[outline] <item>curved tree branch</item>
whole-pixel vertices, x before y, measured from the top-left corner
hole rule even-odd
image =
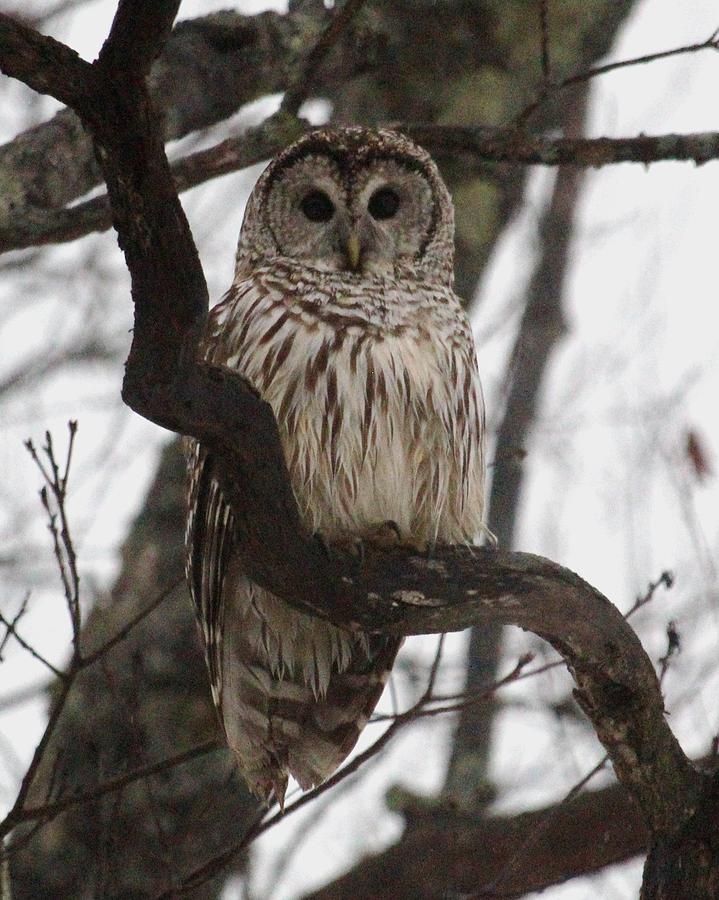
[[[214,457],[241,534],[244,568],[255,581],[297,607],[349,628],[398,634],[439,633],[489,621],[518,625],[545,638],[561,653],[575,680],[577,697],[610,756],[618,776],[637,801],[653,837],[652,859],[662,862],[648,874],[651,891],[672,868],[683,868],[689,851],[695,876],[692,897],[707,897],[712,858],[702,854],[710,840],[696,825],[698,815],[707,818],[710,787],[683,753],[664,718],[662,698],[655,672],[637,637],[615,607],[593,587],[555,563],[528,554],[446,547],[437,549],[429,560],[402,550],[387,553],[369,547],[361,562],[339,552],[330,556],[301,526],[271,409],[237,373],[198,362],[196,348],[207,311],[207,288],[189,229],[177,198],[158,123],[143,79],[117,51],[132,30],[133,16],[147,6],[140,0],[123,0],[108,42],[93,67],[79,61],[70,63],[72,78],[87,78],[88,91],[72,92],[76,110],[94,137],[113,209],[114,221],[132,278],[136,325],[123,388],[125,403],[153,422],[201,440]],[[23,66],[11,49],[3,54],[2,67],[11,74],[27,72],[28,58],[44,90],[61,96],[68,65],[44,54],[46,39],[37,36],[23,45]],[[168,31],[175,2],[157,2],[146,15],[157,17],[134,61],[144,68]],[[0,34],[18,34],[4,18]]]

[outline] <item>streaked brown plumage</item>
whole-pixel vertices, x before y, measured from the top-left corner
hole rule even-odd
[[[205,344],[206,358],[238,369],[246,375],[275,411],[296,499],[307,526],[329,541],[367,537],[384,521],[395,521],[406,542],[472,542],[482,530],[483,486],[483,408],[471,329],[452,287],[453,214],[450,198],[431,158],[409,140],[392,132],[353,128],[313,132],[282,153],[261,176],[248,203],[240,239],[234,285],[211,313]],[[350,752],[379,698],[399,646],[398,639],[350,635],[321,620],[302,615],[251,582],[240,570],[231,515],[202,446],[190,445],[191,484],[188,523],[188,575],[203,632],[214,695],[230,746],[251,789],[266,800],[273,791],[282,802],[289,772],[305,789],[325,779]]]

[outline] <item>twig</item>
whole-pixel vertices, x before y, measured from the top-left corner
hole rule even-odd
[[[257,584],[301,611],[326,618],[340,626],[387,634],[438,633],[487,622],[516,624],[545,638],[562,654],[576,683],[576,696],[612,760],[617,775],[634,796],[653,835],[672,835],[691,823],[706,786],[667,725],[655,670],[633,631],[608,599],[573,573],[546,559],[499,550],[436,547],[431,562],[412,554],[407,548],[367,548],[361,568],[341,549],[329,559],[303,527],[284,461],[278,428],[270,409],[241,377],[227,369],[197,363],[196,351],[209,308],[206,284],[189,227],[173,187],[157,118],[142,77],[168,26],[172,3],[123,0],[98,66],[91,66],[44,37],[14,29],[0,16],[0,31],[17,42],[3,58],[5,71],[68,102],[77,110],[99,146],[98,159],[108,186],[120,239],[131,274],[136,323],[123,386],[123,399],[138,413],[164,427],[199,439],[212,453],[222,490],[236,517],[236,529],[243,542],[243,567]],[[182,890],[220,870],[238,850],[232,848],[185,879]],[[296,810],[336,783],[333,779],[292,805]],[[373,753],[397,731],[398,719],[375,744]],[[341,771],[344,777],[367,756],[362,754]],[[463,139],[478,137],[469,131],[453,131]],[[259,827],[266,830],[279,816],[271,816]],[[129,60],[122,54],[123,42],[131,44]],[[142,30],[149,16],[149,37]]]
[[[673,587],[674,581],[674,574],[669,570],[664,570],[656,581],[650,582],[645,593],[636,599],[631,608],[624,614],[624,618],[627,620],[635,614],[641,608],[651,602],[658,588],[663,585],[668,591]]]
[[[257,838],[278,823],[316,799],[356,772],[363,764],[372,758],[386,746],[410,717],[405,716],[397,718],[368,749],[354,758],[330,778],[312,790],[305,793],[295,802],[265,819],[261,818],[249,828],[242,839],[227,850],[216,856],[186,876],[179,886],[175,888],[175,895],[171,892],[159,895],[155,900],[171,900],[172,896],[190,893],[215,875],[223,871]]]
[[[660,685],[663,685],[664,680],[670,664],[671,659],[681,651],[681,637],[676,624],[675,620],[670,620],[666,626],[667,646],[666,652],[659,660],[660,666],[659,679]]]
[[[513,680],[519,681],[535,677],[548,671],[564,666],[564,662],[560,659],[545,663],[535,668],[528,671],[521,671]],[[457,700],[461,700],[466,695],[462,693],[453,695],[445,695],[437,696],[436,699],[444,701]],[[521,657],[520,660],[533,655],[529,653]]]
[[[394,721],[399,718],[409,717],[417,719],[457,711],[471,705],[486,702],[501,688],[520,679],[524,669],[534,658],[533,653],[527,653],[520,658],[512,671],[502,678],[497,680],[484,690],[461,694],[438,697],[426,691],[417,703],[403,713],[391,715],[376,715],[371,718],[370,722]],[[429,703],[442,703],[445,705],[428,707]],[[537,674],[541,669],[535,669],[532,674]],[[545,671],[547,667],[542,667],[541,671]]]
[[[179,586],[184,583],[184,578],[180,577],[170,584],[114,634],[97,649],[89,654],[81,656],[80,666],[84,668],[91,665],[128,636],[130,632],[162,604],[173,592]]]
[[[79,792],[52,802],[25,808],[17,815],[15,824],[31,821],[39,821],[46,822],[73,807],[94,802],[109,794],[114,793],[137,781],[172,769],[196,758],[224,748],[218,740],[209,740],[192,748],[165,759],[138,767],[126,773],[109,778],[95,788],[83,792]]]
[[[10,622],[9,626],[6,625],[6,629],[5,634],[0,642],[0,662],[3,662],[2,655],[4,650],[11,636],[16,634],[16,627],[20,620],[27,610],[28,603],[30,598],[30,592],[26,592],[17,612]],[[0,613],[0,622],[5,623]]]
[[[329,779],[310,792],[306,793],[282,812],[278,812],[248,829],[242,840],[225,852],[215,857],[186,877],[176,890],[180,894],[188,893],[225,868],[259,836],[292,813],[323,794],[357,771],[363,764],[377,755],[389,742],[401,727],[419,718],[424,714],[432,715],[432,711],[423,710],[423,706],[430,700],[442,653],[444,635],[441,635],[430,671],[427,686],[421,697],[413,707],[394,717],[387,717],[392,722],[385,732],[365,751],[354,758]],[[531,653],[520,659],[512,671],[488,690],[489,693],[519,677],[521,670],[531,659]],[[160,895],[156,900],[168,900],[172,896],[171,892]],[[380,721],[379,717],[372,721]]]
[[[550,96],[570,86],[578,84],[620,69],[641,65],[676,56],[698,52],[705,49],[719,50],[719,27],[704,41],[615,62],[593,67],[573,74],[557,82],[551,82],[545,69],[545,44],[546,12],[541,12],[545,9],[546,0],[541,0],[540,14],[542,23],[542,65],[544,77],[544,83],[536,98],[517,115],[509,127],[514,128],[523,128],[531,117],[546,101]]]
[[[66,674],[57,668],[35,648],[21,636],[17,630],[14,621],[6,619],[0,612],[0,623],[6,628],[6,636],[12,635],[19,645],[34,658],[41,663],[59,679],[66,680]],[[6,642],[4,638],[3,644]]]
[[[189,893],[218,873],[222,871],[260,835],[352,775],[365,763],[377,755],[397,733],[399,729],[413,720],[417,711],[431,694],[441,659],[445,635],[441,635],[430,671],[426,688],[421,698],[412,708],[397,716],[383,733],[369,748],[352,759],[331,777],[284,809],[256,822],[250,826],[241,840],[223,853],[219,854],[185,877],[175,892],[179,895]],[[175,895],[171,892],[167,892],[160,895],[156,900],[168,900]]]
[[[26,440],[25,445],[46,483],[40,492],[41,501],[48,515],[48,527],[52,536],[55,556],[60,574],[72,627],[74,656],[78,658],[81,624],[80,601],[80,578],[77,566],[77,558],[70,532],[66,511],[67,485],[74,444],[78,426],[76,421],[71,420],[68,424],[69,440],[65,463],[62,474],[56,458],[51,432],[46,432],[43,450],[49,468],[44,464],[31,440]],[[50,501],[52,495],[57,512],[53,511]],[[60,528],[56,527],[59,516]]]
[[[281,859],[273,865],[273,882],[267,900],[271,899],[277,888],[281,886],[281,881],[290,865],[294,856],[305,842],[311,835],[312,830],[322,819],[328,807],[333,803],[349,788],[354,784],[354,779],[347,778],[337,785],[333,794],[325,797],[323,801],[316,803],[312,811],[303,821],[291,846],[286,847]]]
[[[495,878],[482,889],[475,894],[467,895],[467,900],[482,900],[502,896],[496,892],[496,888],[511,875],[522,857],[526,855],[527,851],[536,844],[540,837],[550,826],[559,813],[563,804],[571,802],[598,773],[606,767],[610,757],[605,754],[594,767],[587,772],[565,795],[561,800],[532,831],[507,861]]]
[[[543,81],[547,84],[551,82],[551,73],[549,47],[548,7],[548,0],[540,0],[539,8],[540,22],[541,52],[541,65]]]
[[[52,736],[68,697],[73,678],[66,676],[60,683],[60,691],[52,708],[50,716],[41,740],[36,747],[30,764],[22,780],[19,792],[9,813],[0,824],[0,839],[2,839],[12,831],[19,822],[27,798],[44,757]]]
[[[701,42],[661,51],[630,59],[612,62],[580,72],[563,80],[557,87],[563,87],[592,79],[593,78],[623,68],[646,64],[679,55],[689,54],[706,49],[719,50],[719,27],[708,38]]]
[[[319,71],[328,54],[340,38],[354,17],[366,2],[366,0],[346,0],[341,8],[335,11],[328,25],[309,52],[300,68],[300,72],[293,85],[285,92],[280,109],[280,113],[291,116],[296,116],[300,107],[307,97],[314,84]]]
[[[54,550],[61,576],[73,628],[73,652],[66,672],[60,671],[19,635],[16,626],[27,605],[27,597],[12,621],[8,621],[0,613],[0,620],[7,632],[0,647],[4,646],[11,634],[24,649],[49,669],[60,681],[61,689],[52,709],[45,731],[24,777],[13,807],[0,825],[0,839],[10,833],[20,822],[46,819],[67,808],[117,789],[134,778],[133,773],[111,780],[97,789],[36,807],[26,808],[25,804],[72,686],[81,671],[100,660],[168,597],[181,581],[177,580],[160,593],[127,623],[93,652],[83,657],[80,647],[81,620],[80,607],[80,581],[75,552],[65,506],[72,454],[77,427],[77,422],[69,422],[70,437],[66,459],[62,467],[58,466],[51,434],[46,432],[43,460],[30,439],[25,443],[45,482],[40,494],[43,505],[48,515]],[[52,792],[56,765],[50,775],[48,791]],[[137,770],[140,774],[155,771],[151,765]],[[57,513],[53,512],[50,503],[51,495],[57,508]],[[170,765],[164,762],[159,764],[159,771]],[[180,754],[180,761],[191,757]],[[60,528],[56,524],[59,516]]]
[[[426,687],[420,702],[428,702],[432,697],[440,664],[446,637],[446,634],[441,634],[439,637],[435,654],[430,670]]]

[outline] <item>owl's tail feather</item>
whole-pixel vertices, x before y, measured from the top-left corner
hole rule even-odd
[[[288,775],[292,775],[306,791],[328,778],[350,753],[380,697],[402,640],[361,634],[359,641],[325,623],[284,608],[281,647],[264,629],[265,640],[256,640],[260,624],[255,617],[259,608],[266,614],[272,604],[267,594],[260,599],[256,586],[253,591],[255,602],[230,626],[225,620],[220,701],[221,715],[229,746],[235,751],[240,771],[252,791],[266,803],[273,795],[283,807]],[[337,640],[347,642],[342,653],[337,653]],[[314,668],[304,664],[309,653],[314,658]],[[317,685],[316,671],[322,672],[321,690]],[[297,617],[307,622],[288,621]]]

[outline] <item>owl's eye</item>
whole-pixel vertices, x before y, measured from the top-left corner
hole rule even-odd
[[[385,220],[393,217],[396,213],[400,205],[400,197],[393,189],[386,187],[379,189],[372,194],[368,204],[368,209],[373,218],[377,220]]]
[[[319,190],[312,190],[303,197],[300,203],[300,207],[306,218],[313,222],[326,222],[330,220],[334,213],[334,206],[327,194]]]

